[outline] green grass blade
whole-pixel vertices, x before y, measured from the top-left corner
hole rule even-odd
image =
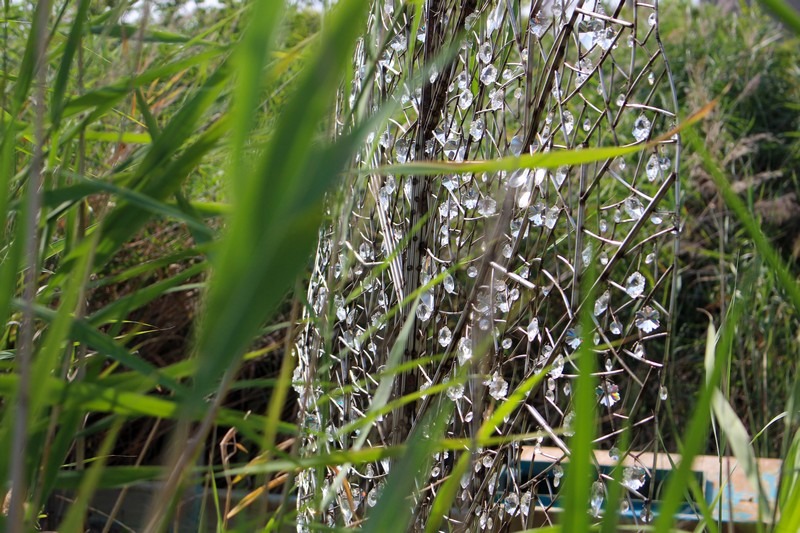
[[[367,422],[362,426],[362,430],[353,446],[354,449],[361,449],[369,434],[366,425],[371,423],[378,416],[386,411],[389,403],[398,365],[402,362],[403,354],[407,340],[414,328],[417,300],[412,305],[402,328],[393,345],[388,358],[384,374],[381,379],[377,388],[374,393],[367,414],[362,418]],[[354,429],[354,427],[345,426],[341,430],[343,434]]]
[[[453,402],[444,401],[439,410],[432,409],[418,425],[410,437],[406,452],[398,462],[392,466],[387,483],[377,504],[367,516],[367,521],[363,529],[364,533],[379,532],[402,532],[410,530],[413,516],[413,505],[410,499],[420,490],[422,485],[429,477],[433,454],[437,449],[437,442],[443,433],[453,408]]]
[[[422,161],[383,166],[376,169],[356,169],[351,172],[364,175],[376,173],[385,174],[435,176],[450,173],[473,173],[511,171],[523,168],[533,169],[542,168],[554,169],[560,166],[578,165],[611,159],[656,147],[679,132],[689,128],[708,114],[716,104],[715,100],[694,113],[678,126],[657,138],[646,143],[616,147],[600,147],[577,150],[563,150],[478,161],[452,162],[440,161]]]
[[[744,203],[733,190],[722,169],[705,147],[703,142],[694,129],[690,128],[684,132],[684,139],[689,147],[700,156],[707,171],[722,195],[725,202],[748,233],[758,251],[773,271],[783,289],[787,294],[796,311],[800,314],[800,286],[790,272],[784,262],[767,240],[758,223],[748,211]]]
[[[800,430],[796,430],[790,446],[784,458],[779,498],[780,519],[775,529],[775,533],[793,533],[800,530]]]
[[[771,514],[767,501],[767,496],[759,476],[757,459],[750,438],[744,425],[724,396],[718,388],[712,398],[712,406],[714,414],[722,431],[725,435],[737,460],[738,467],[743,469],[752,489],[759,495],[758,502],[761,515],[765,518]]]
[[[209,110],[226,87],[230,71],[230,64],[226,62],[217,68],[208,79],[180,109],[163,129],[157,141],[153,143],[142,161],[136,170],[134,181],[143,185],[143,190],[150,188],[165,189],[166,187],[151,180],[145,181],[153,171],[164,165],[197,130],[205,114]]]
[[[25,49],[18,73],[11,103],[11,115],[15,116],[27,100],[36,71],[37,55],[37,48],[40,38],[45,36],[46,28],[40,27],[40,21],[49,19],[46,14],[43,18],[40,13],[43,10],[50,8],[50,2],[37,2],[34,12],[31,17],[31,25]],[[4,136],[3,143],[12,142],[8,136]]]
[[[592,496],[595,475],[593,461],[593,442],[597,431],[596,410],[596,379],[593,375],[596,365],[596,356],[591,347],[593,343],[591,338],[584,337],[574,357],[579,371],[573,399],[574,421],[572,426],[575,434],[569,441],[570,454],[568,466],[565,473],[563,527],[564,531],[588,531],[590,521],[587,506]],[[591,288],[596,275],[590,265],[582,284],[582,291],[587,301],[593,301]],[[592,317],[589,306],[583,306],[580,318],[582,332],[592,332]],[[608,509],[607,512],[616,512],[616,509]]]
[[[425,529],[425,533],[437,533],[444,517],[450,514],[452,504],[457,495],[462,477],[468,472],[471,466],[471,454],[464,451],[444,484],[440,487],[432,506],[428,521]]]
[[[527,155],[505,157],[492,160],[457,162],[435,161],[422,161],[384,166],[377,169],[363,170],[354,170],[354,172],[402,175],[420,175],[435,176],[451,173],[473,173],[511,171],[522,168],[534,169],[539,168],[557,168],[561,166],[577,165],[610,159],[644,150],[647,146],[642,144],[628,147],[612,147],[590,148],[579,150],[554,151]]]
[[[107,276],[93,282],[92,287],[97,288],[122,283],[137,277],[154,273],[176,262],[183,262],[203,255],[208,252],[207,246],[180,250],[174,253],[158,257],[142,263],[132,266],[121,272],[116,274]]]
[[[99,327],[113,321],[122,320],[131,312],[140,308],[164,294],[180,289],[180,285],[191,278],[200,274],[207,269],[207,264],[203,262],[191,266],[177,274],[147,286],[128,295],[117,299],[92,314],[87,320],[94,327]]]
[[[101,193],[110,193],[125,201],[130,208],[157,216],[174,218],[180,220],[186,224],[188,228],[206,240],[210,240],[212,234],[209,228],[201,221],[184,210],[137,191],[116,185],[108,181],[94,180],[87,179],[76,175],[73,179],[73,185],[49,191],[45,194],[44,205],[53,207],[52,211],[48,216],[48,220],[55,220],[67,209],[90,195]],[[132,217],[128,222],[135,223]],[[132,228],[125,228],[128,233]]]
[[[64,108],[63,117],[70,117],[93,108],[109,109],[131,94],[132,90],[142,87],[163,78],[168,78],[183,70],[207,64],[219,58],[219,51],[213,50],[207,50],[186,58],[182,58],[170,63],[149,69],[138,75],[86,93],[67,102]]]
[[[237,77],[234,93],[235,97],[235,104],[232,110],[232,122],[234,126],[232,130],[230,176],[237,176],[244,171],[244,160],[246,144],[255,124],[257,116],[255,112],[258,106],[262,89],[269,80],[264,80],[263,72],[270,52],[274,46],[275,34],[284,9],[283,2],[269,1],[256,1],[252,5],[250,14],[257,23],[249,24],[232,60],[236,67]],[[234,179],[234,184],[243,181]]]
[[[326,116],[334,102],[335,90],[327,91],[319,87],[335,87],[340,73],[348,62],[364,9],[359,1],[337,3],[328,23],[319,49],[304,73],[294,94],[284,107],[273,130],[273,136],[256,171],[231,177],[242,182],[233,189],[238,192],[228,231],[222,242],[213,285],[210,289],[204,320],[216,328],[201,328],[198,340],[198,352],[203,361],[196,380],[198,393],[206,394],[226,368],[237,361],[255,333],[289,288],[313,249],[321,219],[323,194],[332,183],[352,152],[356,139],[346,137],[344,142],[323,150],[318,145],[318,125]],[[225,335],[218,335],[215,331],[226,331]]]
[[[99,413],[111,413],[129,417],[150,417],[174,420],[184,415],[181,404],[178,400],[149,394],[144,392],[129,391],[113,384],[86,381],[66,383],[60,379],[49,377],[40,384],[50,392],[41,398],[44,406],[50,406],[68,397],[69,407]],[[258,432],[265,424],[265,417],[243,413],[229,409],[220,409],[213,420],[220,425],[236,426],[244,437],[256,439],[260,437]],[[2,374],[0,378],[0,394],[11,395],[15,393],[18,387],[18,375]],[[278,426],[281,431],[291,435],[296,433],[295,426],[281,421]],[[205,413],[197,413],[192,421],[199,421]],[[142,389],[149,390],[153,383],[144,385]],[[38,420],[38,426],[42,428],[43,422]]]
[[[90,4],[90,0],[79,0],[72,25],[65,45],[62,52],[61,61],[52,91],[50,109],[52,128],[58,131],[65,102],[67,85],[70,76],[72,64],[77,50],[81,43],[84,25]]]
[[[117,436],[122,427],[124,419],[120,418],[115,421],[110,430],[103,440],[95,460],[89,469],[82,477],[75,500],[71,502],[67,515],[58,530],[65,533],[76,532],[81,532],[85,530],[84,519],[92,497],[100,482],[105,465]]]
[[[615,464],[610,475],[613,481],[606,483],[606,498],[604,504],[605,512],[603,516],[601,527],[602,533],[613,533],[618,530],[620,518],[618,510],[621,502],[623,498],[627,497],[627,493],[621,484],[623,473],[625,466],[621,460]],[[631,435],[631,430],[628,425],[618,440],[619,444],[618,448],[622,450],[628,450],[630,445]]]
[[[85,139],[88,141],[95,141],[113,143],[138,144],[149,144],[153,141],[150,133],[138,132],[132,132],[104,131],[92,129],[85,129]]]
[[[674,468],[664,490],[655,525],[655,532],[665,532],[670,530],[674,521],[674,516],[684,499],[687,492],[688,480],[692,473],[693,460],[704,448],[711,423],[710,419],[712,399],[727,363],[734,327],[742,311],[741,306],[733,304],[726,319],[719,341],[714,326],[710,322],[707,333],[705,357],[706,381],[695,402],[695,408],[685,432],[686,436],[680,451],[681,461],[677,468]]]
[[[87,382],[67,384],[59,379],[50,377],[37,384],[50,392],[46,396],[41,394],[42,405],[51,405],[63,397],[68,388],[70,399],[87,410],[121,414],[127,416],[150,416],[169,419],[176,417],[179,405],[173,401],[153,396],[114,389]],[[13,375],[0,375],[0,390],[5,394],[13,394],[17,388],[18,382],[17,377]]]
[[[160,136],[161,130],[146,98],[139,87],[135,91],[135,98],[141,112],[143,120],[148,130],[150,139],[148,143]]]
[[[784,0],[759,0],[759,3],[779,19],[797,34],[800,35],[800,13],[798,13],[797,8],[792,6]]]
[[[141,191],[143,195],[162,201],[179,189],[181,184],[207,153],[217,145],[225,130],[224,120],[216,123],[205,132],[176,159],[172,162],[162,161],[158,169],[154,169]],[[104,264],[149,218],[149,212],[136,205],[125,202],[105,218],[102,225],[103,233],[98,245],[96,265]],[[169,138],[166,129],[160,138]],[[166,159],[169,154],[164,153]]]
[[[191,42],[194,44],[201,44],[205,46],[210,46],[216,49],[224,47],[220,44],[212,41],[198,40],[194,37],[160,29],[145,28],[143,32],[141,27],[137,25],[121,24],[116,24],[112,25],[94,25],[89,28],[91,33],[103,36],[128,40],[140,39],[145,42],[153,43],[172,44],[182,44]]]
[[[163,475],[163,467],[157,466],[139,465],[141,466],[119,466],[107,467],[103,469],[96,483],[96,488],[101,489],[121,488],[136,483],[148,481],[154,481]],[[83,480],[84,472],[72,470],[62,470],[57,474],[55,486],[59,489],[71,491],[79,488]]]
[[[20,274],[20,266],[24,241],[23,234],[24,226],[20,223],[12,235],[12,239],[7,248],[7,254],[0,263],[0,321],[6,322]],[[0,242],[5,241],[0,236]]]
[[[201,246],[211,243],[214,236],[213,232],[201,222],[202,218],[194,208],[192,204],[181,190],[177,190],[174,195],[177,207],[185,219],[194,221],[191,225],[186,224],[196,245]],[[164,204],[170,207],[172,205]]]

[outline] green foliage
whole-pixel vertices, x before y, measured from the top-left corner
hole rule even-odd
[[[119,20],[128,5],[79,0],[50,8],[49,2],[4,4],[0,82],[0,214],[0,316],[4,324],[0,354],[0,474],[12,512],[0,517],[3,531],[32,530],[44,523],[39,514],[55,490],[71,490],[75,500],[58,531],[83,531],[95,490],[161,480],[163,496],[151,506],[150,531],[163,530],[185,485],[253,485],[252,500],[283,475],[285,485],[278,512],[258,515],[258,527],[279,528],[294,520],[288,504],[293,472],[301,468],[339,468],[392,458],[395,462],[379,503],[366,517],[365,530],[439,529],[478,448],[498,442],[494,427],[517,410],[545,375],[532,375],[487,413],[474,442],[455,441],[442,433],[454,405],[443,397],[448,387],[474,378],[465,372],[432,389],[392,398],[392,379],[414,366],[400,361],[408,330],[400,336],[390,364],[380,376],[375,402],[358,425],[429,396],[437,407],[400,446],[369,448],[365,436],[350,449],[300,456],[293,441],[299,428],[279,418],[291,385],[291,351],[302,295],[291,300],[295,314],[283,323],[287,292],[304,275],[324,215],[324,195],[334,188],[366,134],[395,109],[356,112],[351,133],[333,139],[329,122],[340,85],[348,86],[353,49],[368,13],[361,0],[341,0],[325,17],[266,0],[188,16],[174,5],[156,12],[146,28]],[[683,16],[673,7],[667,42],[687,108],[700,108],[732,83],[706,133],[706,145],[690,136],[689,176],[708,176],[733,214],[736,239],[746,237],[756,257],[738,255],[739,240],[726,241],[720,250],[700,252],[720,262],[721,333],[680,340],[686,352],[704,344],[708,374],[679,445],[685,457],[667,486],[657,530],[666,531],[690,484],[689,464],[704,448],[712,414],[726,426],[730,447],[756,482],[755,452],[780,449],[787,465],[781,490],[779,530],[794,531],[799,523],[797,381],[789,378],[761,416],[736,413],[737,390],[754,380],[742,361],[741,383],[727,364],[738,353],[794,351],[800,298],[792,268],[763,234],[750,211],[758,199],[790,193],[797,183],[789,179],[735,190],[735,184],[780,169],[788,176],[800,162],[796,101],[800,93],[794,40],[773,40],[776,30],[751,10],[738,17]],[[594,471],[590,458],[596,432],[594,371],[588,339],[574,357],[580,371],[573,403],[577,427],[566,485],[564,530],[583,531],[590,527],[585,510]],[[650,148],[645,144],[627,148],[599,148],[462,164],[411,164],[386,168],[386,172],[427,174],[559,166],[601,160]],[[170,328],[133,315],[183,295],[192,305],[171,312],[190,314],[196,330],[183,332],[179,358],[159,362],[146,357],[150,330]],[[122,464],[114,452],[126,425],[142,419],[169,421],[175,451],[164,467],[145,463],[145,454]],[[429,523],[417,525],[409,503],[425,482],[432,453],[452,451],[455,467],[438,489]],[[231,407],[224,400],[250,383],[237,374],[242,364],[267,363],[278,354],[276,379],[252,378],[273,396],[258,406]],[[197,468],[198,457],[219,444],[209,437],[213,427],[232,429],[244,442],[224,461]],[[748,439],[780,411],[785,412],[782,438],[772,447]],[[732,305],[723,297],[741,282],[740,272],[757,272],[756,280]],[[767,372],[796,376],[796,362],[787,357],[767,360]],[[735,158],[725,158],[743,138],[769,133]],[[220,525],[227,524],[221,487],[214,497]],[[710,229],[698,224],[689,234],[707,235]],[[614,528],[615,513],[606,513],[606,528]],[[612,509],[620,493],[608,488]],[[421,1],[410,24],[417,30]]]
[[[362,9],[354,2],[336,8],[311,57],[316,64],[305,72],[287,104],[306,120],[283,119],[275,129],[264,129],[278,113],[261,109],[264,93],[287,80],[286,65],[276,59],[305,53],[316,17],[296,14],[286,27],[280,2],[256,2],[245,10],[259,20],[240,43],[232,29],[245,11],[239,7],[222,12],[218,22],[198,33],[193,25],[204,17],[182,18],[178,11],[168,9],[153,13],[150,22],[163,27],[118,25],[123,8],[97,13],[89,1],[66,5],[58,17],[41,1],[34,13],[21,6],[6,4],[2,160],[9,196],[3,195],[5,261],[1,269],[6,298],[0,306],[4,318],[23,322],[22,330],[7,329],[3,347],[19,372],[4,374],[2,443],[18,455],[26,445],[49,455],[5,456],[0,468],[4,479],[10,468],[25,469],[13,479],[8,531],[35,524],[40,506],[47,501],[71,462],[81,471],[85,460],[94,461],[80,485],[79,505],[74,506],[62,527],[81,530],[92,493],[113,469],[92,456],[103,458],[114,448],[120,428],[136,416],[232,424],[251,438],[288,429],[279,419],[243,418],[229,410],[204,407],[203,397],[216,389],[222,372],[235,373],[241,356],[302,268],[316,235],[322,195],[349,155],[348,145],[334,146],[319,135],[318,125],[329,114],[334,94],[315,91],[318,85],[334,85],[351,53]],[[135,353],[138,326],[127,321],[131,313],[177,292],[196,291],[198,285],[185,283],[207,273],[206,251],[216,267],[207,320],[218,327],[246,328],[220,335],[218,328],[198,337],[198,361],[176,374],[171,367],[158,368]],[[197,178],[230,160],[236,210],[221,241],[216,235],[217,222],[200,218],[203,207],[181,193]],[[185,225],[198,244],[212,243],[204,249],[180,246],[160,259],[153,250],[121,260],[131,240],[146,227],[168,228],[172,220]],[[100,448],[88,449],[79,421],[85,413],[112,413]],[[25,270],[42,272],[24,283],[32,289],[13,298],[23,243],[41,241],[39,257],[26,256]],[[102,297],[117,283],[129,283],[141,276],[157,282],[115,300]],[[39,227],[20,225],[25,205],[41,206]],[[270,299],[255,291],[242,267],[266,281]],[[36,382],[38,393],[14,420],[15,406]],[[218,301],[243,292],[254,302],[248,307]],[[238,157],[229,158],[222,146],[229,138]],[[251,254],[255,241],[264,243],[262,259]],[[42,82],[52,74],[55,80],[51,91]],[[289,160],[275,155],[299,149]],[[191,386],[173,379],[193,376]],[[222,338],[216,353],[208,346]],[[232,338],[241,339],[237,349],[229,344]],[[174,465],[181,477],[186,465]],[[263,143],[253,152],[253,139]],[[239,61],[232,77],[231,61]],[[228,381],[217,394],[223,398]],[[48,101],[49,113],[39,112]]]
[[[797,59],[798,40],[757,7],[742,7],[740,12],[720,13],[718,6],[678,4],[666,6],[661,18],[666,50],[675,74],[679,98],[685,114],[718,97],[718,105],[698,131],[704,142],[687,143],[687,155],[681,160],[685,186],[685,226],[682,236],[683,288],[675,337],[676,356],[669,382],[671,392],[679,395],[699,388],[704,315],[697,309],[703,309],[723,320],[731,305],[737,301],[749,309],[737,326],[732,360],[724,378],[724,391],[751,434],[760,434],[754,445],[762,455],[779,456],[789,435],[769,420],[784,407],[795,385],[790,377],[797,373],[797,359],[788,355],[797,352],[796,316],[785,281],[797,277],[796,261],[800,252],[800,207],[797,169],[800,165],[800,117],[795,108],[800,96],[800,70]],[[754,235],[754,226],[760,226],[788,269],[785,273],[774,267],[776,259],[764,254],[764,247]],[[690,416],[687,405],[673,404],[673,427],[683,427]],[[752,224],[742,217],[747,211],[757,218]],[[714,442],[707,443],[707,452],[716,453]],[[722,187],[720,177],[731,185],[728,191]],[[675,432],[669,432],[667,439],[671,447]]]

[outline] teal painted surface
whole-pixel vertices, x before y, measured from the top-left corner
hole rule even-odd
[[[737,487],[725,486],[722,490],[718,515],[723,523],[753,524],[759,521],[757,514],[743,510],[740,504],[757,501],[758,494],[748,487]],[[558,488],[554,486],[554,478],[552,468],[553,463],[548,461],[534,461],[532,466],[530,461],[523,461],[514,477],[524,482],[535,477],[541,477],[542,481],[539,485],[538,498],[544,506],[561,507],[558,498],[551,498],[550,493],[557,494]],[[640,521],[647,501],[632,496],[629,510],[619,512],[620,518]],[[769,500],[775,501],[778,489],[779,476],[772,474],[761,474],[762,484]],[[693,472],[704,491],[706,503],[710,506],[718,496],[712,482],[704,477],[703,472]],[[699,517],[692,502],[686,501],[675,516],[676,521],[696,522]],[[669,474],[669,470],[657,470],[655,478],[656,486],[654,491],[656,495],[660,492],[661,486]],[[649,495],[651,479],[637,492],[643,495]],[[504,471],[499,484],[499,493],[502,493],[508,473]],[[654,514],[658,514],[658,499],[654,499],[651,509]],[[611,468],[600,467],[604,474],[611,475]]]

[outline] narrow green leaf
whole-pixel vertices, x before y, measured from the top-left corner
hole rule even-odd
[[[408,9],[413,9],[413,18],[409,35],[417,35],[424,15],[424,0],[410,0],[408,3]],[[406,72],[413,72],[414,53],[417,39],[411,39],[408,43],[409,50],[408,48]]]
[[[145,42],[169,44],[180,44],[187,43],[191,41],[195,44],[201,44],[215,48],[215,49],[224,48],[220,43],[211,41],[197,41],[194,37],[159,29],[149,28],[145,28],[143,32],[141,27],[137,25],[121,24],[115,24],[113,25],[93,25],[90,29],[91,33],[114,38],[119,38],[127,40],[141,40]]]
[[[162,161],[160,166],[153,169],[140,193],[154,199],[162,201],[175,192],[190,173],[207,153],[217,145],[224,132],[224,121],[219,121],[207,130],[174,161]],[[149,213],[137,205],[127,202],[120,205],[105,218],[102,224],[102,235],[98,245],[96,265],[104,264],[119,248],[124,242],[147,222]],[[158,139],[169,138],[167,131]],[[164,153],[165,158],[169,157],[169,153]],[[181,213],[181,219],[186,217]]]
[[[103,469],[96,484],[96,488],[103,489],[121,488],[127,486],[137,483],[148,481],[154,481],[160,478],[163,474],[163,468],[159,466],[140,465],[138,466],[121,466],[107,467]],[[79,488],[84,476],[84,472],[73,470],[61,470],[58,474],[56,480],[56,487],[63,490],[75,490]]]
[[[44,405],[50,406],[67,398],[71,409],[78,409],[100,413],[112,413],[128,417],[138,417],[142,416],[167,419],[177,419],[185,414],[179,400],[126,390],[99,382],[72,382],[68,383],[50,376],[43,385],[47,387],[48,395],[41,398]],[[244,413],[229,409],[220,409],[214,419],[217,424],[228,426],[236,426],[242,435],[250,439],[260,439],[258,430],[265,425],[264,416]],[[5,396],[11,396],[17,392],[18,376],[13,374],[0,374],[0,392]],[[291,435],[297,434],[297,429],[294,425],[279,421],[278,426],[281,432]],[[200,420],[206,413],[199,409],[194,416],[193,421]]]
[[[689,128],[684,132],[684,138],[688,146],[701,157],[706,168],[729,208],[731,209],[752,239],[756,248],[775,274],[781,286],[788,296],[796,311],[800,314],[800,285],[792,275],[779,255],[771,245],[762,231],[758,223],[748,211],[744,203],[733,190],[726,177],[724,172],[705,147],[704,143],[693,129]]]
[[[410,310],[401,330],[392,347],[389,355],[384,373],[373,395],[368,412],[363,418],[367,424],[371,424],[375,418],[389,411],[387,407],[389,402],[396,375],[395,371],[401,362],[408,337],[413,330],[415,319],[415,312],[418,301],[415,301]],[[369,431],[362,430],[352,448],[360,450],[369,435]],[[346,427],[340,430],[342,434],[347,434],[356,428]],[[364,424],[361,428],[367,428]]]
[[[76,52],[81,43],[81,39],[83,35],[83,29],[87,16],[90,4],[90,0],[79,0],[70,31],[65,45],[62,52],[60,66],[53,87],[51,99],[51,121],[53,125],[53,130],[58,130],[59,128],[65,100],[65,95],[73,61]]]
[[[11,304],[16,291],[16,286],[19,279],[22,254],[24,242],[23,233],[24,229],[24,225],[18,224],[14,232],[12,232],[12,239],[9,245],[7,254],[0,263],[0,320],[6,323]],[[23,211],[19,216],[25,216]],[[0,186],[2,183],[2,178],[0,178]],[[0,194],[4,198],[6,195]]]
[[[135,93],[136,101],[138,105],[149,134],[149,138],[152,139],[158,138],[161,132],[156,118],[152,112],[148,102],[140,88],[136,88]]]
[[[94,461],[88,470],[84,474],[80,483],[77,496],[71,503],[66,517],[60,525],[59,530],[64,532],[83,531],[86,512],[91,502],[92,497],[100,482],[105,465],[118,435],[125,420],[119,417],[115,422],[104,438]]]
[[[704,386],[695,402],[695,408],[685,432],[685,439],[681,448],[681,461],[677,468],[674,468],[663,492],[655,524],[655,532],[666,532],[671,530],[675,514],[684,500],[688,484],[688,479],[692,474],[693,459],[703,450],[710,426],[711,402],[727,358],[727,349],[731,340],[728,333],[718,342],[716,338],[716,332],[712,322],[708,324],[705,360],[710,373]],[[732,326],[740,314],[740,306],[733,306],[726,320],[725,327]]]
[[[420,422],[410,436],[405,454],[392,468],[386,485],[377,504],[368,515],[364,529],[364,533],[391,531],[409,531],[413,514],[413,499],[429,476],[433,453],[437,450],[437,442],[443,434],[448,419],[453,409],[453,403],[443,399],[440,410],[431,409]]]
[[[581,150],[566,150],[507,157],[491,160],[456,162],[434,161],[422,161],[385,166],[369,170],[359,168],[352,171],[363,174],[373,174],[416,175],[435,176],[450,173],[472,173],[510,171],[522,168],[555,168],[566,165],[576,165],[610,159],[616,157],[638,152],[647,148],[648,144],[639,144],[634,146],[589,148]]]
[[[236,66],[237,77],[235,91],[235,104],[232,111],[232,139],[231,148],[232,152],[230,172],[230,176],[239,176],[244,170],[244,160],[246,143],[254,127],[257,115],[255,111],[259,104],[261,91],[266,83],[263,73],[270,50],[274,47],[276,31],[284,8],[283,2],[261,0],[252,3],[252,22],[248,26],[232,60]],[[242,180],[234,180],[234,185],[242,182]]]
[[[724,396],[718,388],[712,398],[712,406],[714,414],[722,431],[725,435],[737,460],[738,467],[743,469],[752,489],[759,495],[758,500],[761,515],[765,517],[770,516],[770,511],[766,493],[760,479],[755,452],[750,442],[750,438],[744,425]]]
[[[196,245],[201,246],[211,243],[213,238],[212,231],[201,222],[202,218],[194,208],[191,202],[185,196],[181,190],[177,190],[174,195],[178,208],[183,215],[189,220],[194,221],[200,225],[192,224],[187,226]]]
[[[798,13],[797,8],[792,6],[784,0],[759,0],[759,3],[763,6],[797,34],[800,35],[800,13]]]
[[[31,15],[31,25],[27,35],[27,40],[21,64],[20,65],[11,103],[11,115],[15,116],[27,100],[34,77],[36,73],[37,64],[37,47],[39,42],[43,37],[48,28],[39,26],[42,20],[48,20],[49,14],[42,17],[42,11],[50,8],[50,2],[37,2],[34,11]],[[7,144],[10,140],[8,136],[4,136],[2,142]]]
[[[102,193],[110,193],[127,202],[130,207],[153,215],[173,218],[183,221],[189,229],[208,240],[212,237],[211,230],[197,218],[191,215],[184,210],[172,206],[148,195],[105,181],[87,179],[73,174],[73,185],[49,191],[44,195],[44,207],[52,206],[53,210],[48,216],[48,220],[55,220],[76,203],[93,194]],[[125,228],[128,232],[132,228]]]
[[[205,64],[219,58],[219,52],[215,50],[208,50],[185,58],[180,59],[168,64],[149,69],[131,78],[122,80],[116,83],[91,91],[68,101],[64,108],[63,117],[70,117],[92,108],[100,107],[108,109],[130,94],[132,90],[142,87],[162,78],[167,78],[183,70]]]
[[[207,267],[207,263],[198,263],[187,268],[179,273],[152,284],[123,297],[116,299],[87,318],[88,323],[95,327],[99,327],[113,321],[122,320],[133,311],[138,309],[173,289],[177,288],[188,279],[205,271]]]
[[[150,133],[134,132],[102,131],[90,129],[85,129],[85,136],[86,140],[93,141],[114,143],[137,144],[150,144],[152,140]]]
[[[255,171],[231,177],[241,182],[233,190],[237,192],[228,232],[221,244],[214,281],[209,293],[204,321],[215,328],[200,327],[197,352],[202,359],[196,381],[198,395],[208,393],[228,366],[237,363],[247,345],[291,285],[313,249],[321,219],[323,195],[348,160],[359,136],[344,137],[334,146],[320,148],[318,139],[318,125],[330,110],[335,98],[335,90],[320,90],[321,87],[335,87],[340,73],[348,63],[365,10],[360,2],[351,0],[337,3],[326,25],[320,48],[304,72],[295,92],[286,104],[272,129],[274,133]],[[225,335],[218,335],[216,331],[226,331]]]
[[[563,150],[478,161],[453,162],[437,161],[422,161],[384,166],[377,169],[354,169],[350,172],[362,175],[378,173],[383,174],[435,176],[450,173],[470,173],[511,171],[523,168],[554,168],[602,161],[652,148],[695,124],[708,115],[717,103],[717,99],[704,106],[675,128],[649,142],[617,147],[600,147],[577,150]]]
[[[167,185],[160,183],[149,175],[154,171],[164,166],[190,137],[194,135],[206,112],[210,109],[224,89],[230,73],[230,62],[224,62],[176,113],[162,130],[157,141],[152,144],[141,162],[137,167],[134,183],[142,187],[142,192],[146,192],[169,189]],[[150,193],[154,198],[165,197]],[[170,183],[174,183],[176,179],[166,179]],[[170,177],[162,175],[162,179]],[[181,175],[179,180],[184,179]]]
[[[570,456],[564,479],[564,500],[563,527],[565,531],[587,531],[590,523],[587,504],[592,498],[596,476],[593,463],[594,459],[593,443],[597,431],[596,410],[596,379],[593,375],[596,365],[596,355],[591,347],[593,343],[591,338],[587,338],[585,333],[574,359],[578,367],[579,373],[576,383],[572,406],[574,417],[572,424],[574,434],[569,441]],[[594,301],[591,288],[595,280],[595,274],[591,262],[583,280],[581,295],[584,301]],[[582,332],[591,332],[593,324],[590,306],[584,305],[581,310],[580,321]],[[616,512],[608,508],[606,512]],[[600,479],[596,483],[604,483]]]
[[[437,533],[444,517],[450,515],[452,504],[457,495],[462,477],[468,472],[471,466],[471,454],[465,451],[461,456],[446,481],[440,488],[434,500],[425,530],[425,533]]]
[[[780,504],[780,519],[775,529],[775,533],[794,533],[800,530],[800,429],[795,433],[784,460],[782,471],[779,500]]]

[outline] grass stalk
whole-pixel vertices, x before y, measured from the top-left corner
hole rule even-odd
[[[27,477],[28,463],[27,447],[29,427],[29,412],[31,397],[31,368],[34,351],[34,335],[35,331],[33,305],[38,288],[38,278],[39,220],[44,180],[43,170],[45,137],[45,90],[47,74],[47,67],[44,61],[46,46],[46,30],[50,13],[50,1],[44,0],[37,4],[35,20],[29,45],[34,50],[32,62],[37,81],[34,90],[35,120],[34,148],[29,171],[25,217],[25,252],[24,299],[25,304],[20,335],[20,347],[16,359],[19,382],[16,398],[16,405],[10,461],[11,489],[7,528],[12,533],[21,533],[25,528],[25,514],[24,503],[27,499],[28,487]]]

